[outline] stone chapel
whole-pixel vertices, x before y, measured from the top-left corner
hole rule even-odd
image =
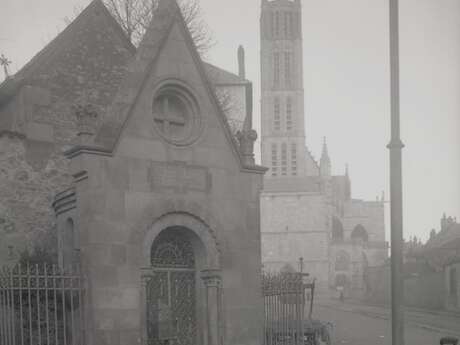
[[[59,263],[64,267],[79,261],[86,280],[85,332],[87,345],[124,344],[159,344],[173,335],[183,344],[262,344],[263,304],[261,290],[261,261],[259,195],[266,169],[255,164],[253,150],[257,136],[252,127],[252,85],[244,77],[244,51],[239,50],[240,74],[236,75],[202,62],[175,0],[160,0],[151,24],[137,49],[132,46],[100,0],[94,0],[62,33],[39,53],[17,74],[0,85],[0,174],[2,199],[0,229],[2,262],[14,259],[16,247],[42,233],[56,221],[59,247]],[[236,104],[232,111],[224,114],[217,95],[229,87]],[[49,213],[51,203],[55,214]]]

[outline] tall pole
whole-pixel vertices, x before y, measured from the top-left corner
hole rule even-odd
[[[400,82],[399,77],[399,11],[398,0],[389,0],[390,58],[390,63],[391,111],[391,141],[388,146],[390,153],[390,182],[391,228],[391,275],[392,287],[391,291],[392,299],[392,345],[404,345],[404,313],[403,309],[404,299],[404,289],[402,272],[403,264],[403,216],[402,193],[402,150],[404,146],[401,140],[400,133],[400,93],[399,86]]]

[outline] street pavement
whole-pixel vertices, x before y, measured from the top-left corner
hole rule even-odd
[[[313,318],[332,323],[333,327],[332,335],[333,345],[391,345],[391,324],[390,309],[379,307],[347,302],[343,303],[337,300],[330,299],[315,301]],[[405,345],[430,345],[439,344],[439,340],[445,336],[454,336],[460,339],[460,314],[456,314],[444,312],[431,312],[411,309],[405,311]]]

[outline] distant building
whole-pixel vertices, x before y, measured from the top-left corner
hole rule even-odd
[[[438,234],[433,230],[429,240],[425,246],[421,254],[422,258],[434,269],[439,272],[444,272],[445,286],[445,305],[446,309],[460,310],[460,225],[454,217],[448,217],[444,214],[441,220],[441,229]]]
[[[365,290],[365,277],[366,267],[382,265],[387,257],[387,244],[385,240],[384,213],[384,200],[366,201],[351,199],[351,182],[347,170],[343,175],[335,176],[331,174],[332,165],[325,140],[320,161],[316,161],[306,146],[303,76],[303,55],[301,1],[276,0],[272,1],[263,0],[261,18],[261,66],[262,70],[261,89],[261,105],[262,165],[269,168],[264,179],[264,188],[261,194],[262,257],[265,270],[280,270],[287,266],[299,270],[302,262],[302,269],[318,279],[319,283],[330,287],[345,286],[347,291],[359,292]]]

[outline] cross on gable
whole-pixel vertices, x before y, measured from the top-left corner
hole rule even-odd
[[[171,98],[167,95],[157,99],[160,104],[154,111],[154,118],[155,122],[159,123],[161,127],[162,132],[167,136],[171,136],[171,130],[173,126],[180,127],[185,127],[186,123],[186,120],[183,113],[178,105],[173,101],[170,105]],[[161,108],[160,110],[157,108]]]
[[[8,68],[8,67],[11,63],[11,61],[7,59],[4,55],[5,54],[1,54],[0,57],[0,65],[3,66],[5,77],[5,78],[9,77]]]

